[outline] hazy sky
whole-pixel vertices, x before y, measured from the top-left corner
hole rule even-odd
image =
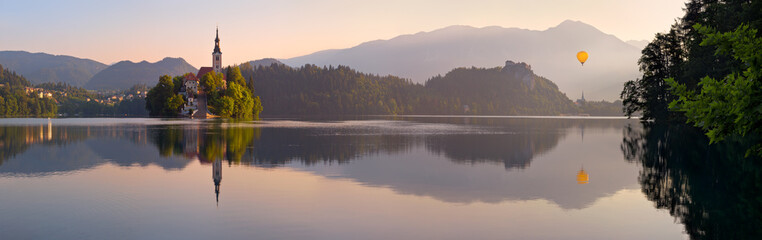
[[[384,0],[380,1],[350,0],[299,1],[295,0],[189,1],[132,0],[128,1],[82,0],[0,0],[0,50],[22,50],[88,58],[108,64],[124,60],[156,62],[167,56],[184,58],[195,67],[210,66],[215,26],[219,24],[224,66],[267,57],[286,58],[304,55],[320,50],[352,47],[366,41],[392,38],[399,35],[433,30],[452,25],[517,27],[542,31],[567,19],[583,21],[623,40],[650,40],[655,33],[666,31],[675,20],[683,15],[684,0],[497,0],[493,1],[465,0],[456,1],[442,0]]]

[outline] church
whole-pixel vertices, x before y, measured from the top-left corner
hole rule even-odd
[[[219,31],[217,27],[216,32],[215,44],[212,56],[212,67],[201,67],[196,75],[188,73],[183,76],[183,85],[180,92],[181,95],[185,96],[187,102],[181,113],[191,116],[195,114],[200,109],[206,111],[205,101],[201,102],[205,106],[199,106],[198,97],[199,94],[206,94],[202,91],[199,91],[200,81],[204,75],[211,72],[215,73],[222,73],[222,55],[220,47]],[[223,75],[222,87],[225,88],[226,85],[225,76]]]
[[[220,48],[219,30],[217,28],[216,31],[215,46],[212,55],[212,59],[213,67],[201,67],[198,72],[196,76],[196,77],[199,81],[203,75],[209,72],[221,73],[222,71],[222,63],[221,65],[222,54]]]

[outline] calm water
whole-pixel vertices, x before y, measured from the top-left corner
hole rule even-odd
[[[740,206],[739,210],[725,212],[721,204],[740,204],[759,195],[734,192],[717,181],[728,176],[688,166],[683,159],[744,155],[740,150],[729,155],[722,151],[706,150],[706,142],[693,143],[702,135],[690,135],[622,119],[412,117],[333,121],[268,120],[260,122],[235,122],[141,119],[0,119],[0,239],[460,239],[681,239],[721,234],[740,221],[759,221],[759,206]],[[740,196],[703,200],[701,195],[712,191]],[[735,185],[736,181],[755,181],[759,179],[737,179],[725,185]],[[756,234],[754,224],[746,230]],[[723,218],[714,217],[718,208]]]

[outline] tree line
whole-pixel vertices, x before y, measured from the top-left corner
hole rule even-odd
[[[252,67],[248,63],[240,66],[241,72],[249,84],[259,89],[262,103],[268,107],[263,113],[270,115],[354,115],[381,114],[386,115],[419,114],[548,115],[577,114],[583,111],[564,95],[555,84],[544,78],[533,75],[534,81],[533,86],[528,86],[501,67],[493,68],[461,68],[455,69],[443,76],[436,76],[430,79],[424,84],[416,84],[407,79],[391,76],[384,76],[362,73],[345,66],[336,66],[320,67],[310,64],[295,68],[280,64]],[[615,108],[609,115],[621,115],[621,108]]]
[[[762,62],[762,41],[759,30],[762,25],[762,3],[754,1],[728,0],[724,1],[708,0],[692,0],[686,4],[685,15],[674,23],[668,32],[659,34],[643,49],[639,64],[643,77],[626,82],[621,94],[627,115],[632,116],[638,112],[642,112],[642,119],[660,122],[687,122],[706,131],[712,142],[720,141],[728,137],[739,137],[756,138],[758,143],[762,132],[762,85],[759,80],[762,73],[760,69]],[[762,156],[762,143],[749,148],[749,153],[754,152]]]
[[[55,100],[45,97],[41,98],[34,95],[35,94],[26,90],[31,87],[30,82],[22,76],[0,66],[0,115],[5,116],[55,116],[58,107]]]

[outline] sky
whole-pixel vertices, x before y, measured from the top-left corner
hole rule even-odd
[[[265,0],[217,1],[141,0],[119,1],[95,0],[0,0],[0,50],[19,50],[92,59],[109,65],[123,60],[156,62],[166,57],[181,57],[196,67],[211,66],[211,55],[214,45],[215,27],[219,27],[224,66],[268,57],[281,59],[305,55],[321,50],[349,48],[364,42],[437,29],[453,25],[514,27],[535,30],[543,30],[555,26],[568,19],[582,21],[623,40],[651,40],[656,33],[667,31],[677,18],[682,17],[685,0],[462,0],[361,0]]]

